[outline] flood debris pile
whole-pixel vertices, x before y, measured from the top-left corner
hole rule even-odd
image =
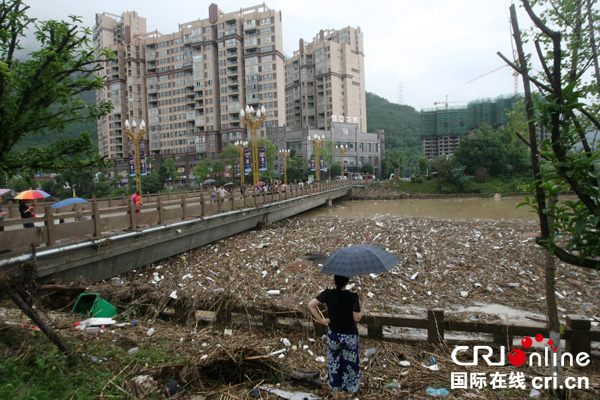
[[[514,319],[517,315],[512,309],[526,310],[533,315],[546,313],[543,260],[539,247],[532,241],[538,225],[532,221],[454,220],[378,215],[368,219],[345,219],[336,217],[291,219],[237,235],[120,276],[91,287],[113,303],[142,308],[144,315],[155,318],[167,309],[184,315],[188,323],[197,324],[199,320],[197,310],[217,310],[221,307],[251,307],[267,311],[294,310],[305,312],[305,304],[324,288],[333,286],[333,278],[318,273],[325,258],[339,247],[360,244],[370,244],[386,248],[403,262],[389,273],[352,278],[351,284],[368,294],[370,312],[425,315],[425,309],[444,308],[448,317],[479,319]],[[557,263],[557,299],[561,315],[582,314],[600,321],[597,311],[600,280],[599,273]],[[503,305],[501,313],[488,305]]]
[[[114,363],[114,374],[124,378],[123,390],[137,398],[150,397],[159,390],[166,397],[203,399],[248,398],[277,399],[279,394],[308,392],[317,398],[332,398],[327,385],[326,338],[315,333],[305,305],[324,288],[334,286],[332,277],[320,274],[321,265],[330,253],[343,246],[369,244],[386,248],[403,262],[389,273],[352,278],[351,284],[368,295],[367,312],[424,315],[427,308],[444,308],[448,319],[514,319],[517,308],[542,318],[545,313],[543,256],[532,240],[538,226],[533,222],[480,220],[462,221],[378,215],[367,219],[345,219],[336,217],[291,219],[240,234],[88,287],[88,291],[97,293],[119,309],[114,326],[85,330],[73,328],[63,330],[91,362]],[[361,337],[361,399],[403,398],[424,399],[448,390],[451,398],[496,398],[499,392],[491,389],[450,389],[450,372],[474,372],[455,364],[451,358],[452,347],[418,342],[384,341]],[[557,264],[557,298],[561,314],[582,314],[592,318],[597,327],[600,280],[596,272]],[[263,321],[265,315],[285,319],[290,311],[305,317],[293,323],[265,329],[252,322]],[[0,308],[0,318],[28,329],[32,322],[17,311]],[[566,376],[590,375],[592,387],[600,385],[597,361],[585,370],[565,369]],[[70,313],[53,312],[48,315],[60,327],[73,327],[81,316]],[[121,353],[106,357],[93,353],[101,344],[121,347]],[[215,322],[215,314],[234,307],[238,310],[230,323]],[[519,367],[530,384],[532,376],[550,375],[550,370]],[[156,363],[151,356],[159,348],[170,356],[168,362]],[[573,396],[581,399],[596,398],[594,391],[576,391]],[[529,390],[512,390],[510,398],[529,398]],[[301,381],[293,378],[306,375],[318,371],[318,378]],[[517,367],[506,365],[501,372],[517,371]],[[482,366],[476,373],[497,372]],[[251,308],[263,313],[257,317],[249,313]],[[492,305],[505,307],[502,314]],[[468,360],[472,352],[460,356]]]

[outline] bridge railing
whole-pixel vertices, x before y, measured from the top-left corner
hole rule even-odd
[[[288,186],[285,191],[256,192],[250,187],[243,195],[238,188],[224,198],[210,197],[208,190],[194,190],[171,193],[146,194],[142,196],[142,206],[135,206],[128,196],[93,199],[88,203],[78,204],[68,212],[58,212],[50,207],[50,203],[38,202],[37,207],[36,218],[27,219],[11,218],[0,221],[0,226],[4,227],[4,231],[0,231],[0,251],[6,250],[21,251],[29,249],[30,245],[51,247],[89,239],[96,239],[126,230],[134,230],[138,228],[196,218],[200,218],[240,209],[264,206],[271,203],[318,193],[351,184],[343,181],[300,186]],[[23,223],[35,223],[35,228],[24,228]]]

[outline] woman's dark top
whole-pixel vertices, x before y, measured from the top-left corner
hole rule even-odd
[[[32,218],[32,215],[31,211],[28,211],[29,207],[28,205],[24,203],[20,203],[19,206],[19,211],[22,219],[23,218]]]
[[[358,295],[347,290],[338,291],[337,289],[326,289],[316,297],[317,300],[327,305],[328,312],[330,321],[329,326],[332,331],[342,334],[353,334],[358,335],[358,331],[353,316],[353,312],[360,312],[360,305]]]

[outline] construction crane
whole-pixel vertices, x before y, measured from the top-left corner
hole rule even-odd
[[[474,78],[466,82],[465,84],[468,84],[476,80],[491,74],[497,71],[506,67],[511,67],[508,65],[503,65]],[[518,98],[518,80],[519,74],[517,71],[513,71],[514,81],[514,94],[515,102]]]
[[[446,100],[444,101],[438,102],[434,102],[434,105],[444,104],[446,109],[448,108],[448,104],[451,103],[464,103],[466,102],[456,101],[450,102],[449,103],[448,98],[450,96],[446,95]]]

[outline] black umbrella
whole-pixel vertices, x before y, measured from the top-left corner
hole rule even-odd
[[[333,275],[339,275],[347,277],[358,276],[389,271],[402,262],[396,256],[379,247],[368,245],[354,245],[341,248],[335,251],[325,260],[321,273]]]

